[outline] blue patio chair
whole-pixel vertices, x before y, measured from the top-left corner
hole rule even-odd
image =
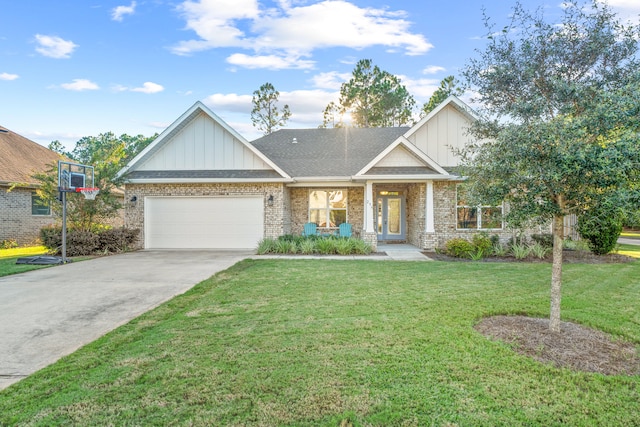
[[[317,225],[318,224],[309,222],[309,223],[304,224],[304,227],[303,236],[306,236],[317,235]]]
[[[343,223],[339,225],[339,228],[338,233],[340,237],[344,237],[346,238],[351,237],[352,233],[352,225],[348,223]]]

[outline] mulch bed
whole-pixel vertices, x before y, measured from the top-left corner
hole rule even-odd
[[[532,318],[521,316],[494,316],[483,319],[474,328],[490,339],[499,340],[512,345],[514,351],[544,363],[550,363],[558,367],[565,367],[577,371],[597,373],[608,375],[640,375],[640,357],[633,343],[617,340],[602,332],[569,322],[561,322],[561,331],[556,333],[549,331],[549,319]]]

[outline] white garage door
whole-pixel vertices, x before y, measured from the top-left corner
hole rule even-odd
[[[262,197],[146,197],[145,202],[145,249],[238,249],[255,248],[263,236],[264,206]]]

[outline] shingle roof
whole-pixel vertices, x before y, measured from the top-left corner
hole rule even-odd
[[[250,142],[288,174],[294,177],[324,177],[353,176],[398,138],[408,131],[410,127],[392,127],[388,128],[288,129],[279,130],[256,140]]]
[[[31,177],[34,173],[46,171],[50,164],[54,163],[61,158],[59,154],[5,128],[0,125],[0,184],[17,183],[22,183],[32,185],[36,185],[39,183]]]
[[[143,170],[130,172],[126,175],[128,180],[143,179],[160,179],[164,180],[179,179],[281,179],[282,177],[275,170],[170,170],[148,171]]]

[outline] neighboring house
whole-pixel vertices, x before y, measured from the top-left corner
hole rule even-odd
[[[21,245],[33,242],[38,238],[40,228],[54,223],[55,219],[51,212],[50,206],[41,204],[40,198],[35,194],[39,184],[32,176],[36,173],[45,171],[60,158],[59,154],[40,145],[5,128],[0,125],[0,242],[6,240],[14,240]]]
[[[453,172],[460,161],[452,149],[464,147],[469,141],[466,130],[477,116],[460,100],[453,95],[413,127],[318,129],[284,129],[250,142],[198,101],[118,173],[125,178],[125,225],[141,229],[143,248],[255,248],[262,238],[273,238],[286,234],[301,234],[305,223],[316,222],[321,233],[334,232],[342,222],[350,222],[355,235],[377,246],[377,242],[406,242],[424,249],[435,249],[454,237],[470,238],[474,231],[483,230],[506,239],[510,234],[493,214],[502,211],[502,206],[466,206],[458,175]]]

